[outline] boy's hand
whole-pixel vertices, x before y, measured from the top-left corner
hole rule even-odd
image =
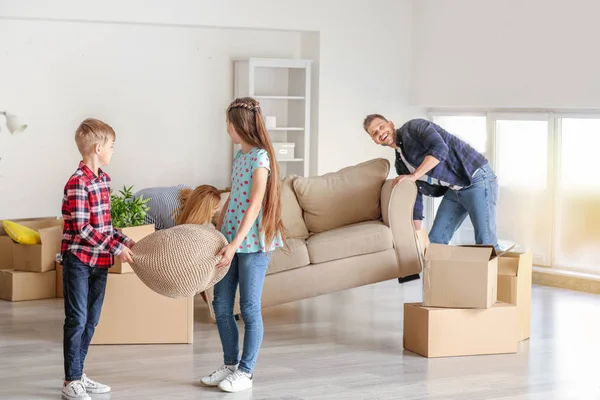
[[[133,263],[133,252],[128,247],[124,247],[123,250],[119,256],[121,261],[125,263]]]
[[[132,240],[128,242],[126,246],[130,249],[131,249],[135,246],[136,242]]]

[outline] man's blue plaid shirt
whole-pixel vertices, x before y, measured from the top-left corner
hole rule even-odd
[[[428,176],[457,186],[466,187],[470,185],[473,176],[477,170],[488,163],[487,159],[464,141],[451,134],[438,125],[424,119],[412,119],[396,130],[396,144],[401,150],[407,162],[416,168],[421,165],[426,156],[430,155],[441,161],[438,165],[428,172]],[[423,220],[423,195],[438,197],[444,194],[449,188],[430,184],[423,181],[417,181],[418,192],[413,214],[415,220]],[[397,150],[396,152],[395,166],[397,174],[402,175],[410,173]]]

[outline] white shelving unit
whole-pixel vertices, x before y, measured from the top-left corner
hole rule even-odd
[[[273,143],[295,143],[294,157],[290,159],[278,159],[282,177],[292,174],[303,176],[309,176],[310,156],[310,144],[311,72],[312,61],[303,59],[251,58],[234,60],[234,98],[243,97],[252,97],[260,102],[264,117],[276,117],[276,126],[268,129]],[[233,156],[239,150],[240,146],[234,145]]]

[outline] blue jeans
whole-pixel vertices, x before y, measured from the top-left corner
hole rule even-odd
[[[247,373],[252,373],[255,366],[259,350],[261,346],[264,330],[261,309],[261,300],[264,281],[270,258],[272,253],[257,252],[255,253],[236,253],[233,259],[228,272],[223,279],[214,286],[214,294],[213,307],[224,354],[224,364],[229,365],[239,364],[239,369]],[[245,327],[242,357],[239,362],[239,338],[238,327],[233,314],[234,303],[238,282],[240,291],[240,308]]]
[[[429,237],[430,243],[448,244],[457,230],[468,215],[474,227],[475,239],[476,244],[483,244],[492,245],[498,249],[498,245],[496,229],[496,206],[498,195],[498,185],[497,178],[490,166],[487,164],[476,172],[470,186],[456,191],[448,190],[444,196],[437,212]]]
[[[67,381],[80,380],[82,376],[85,358],[96,327],[98,323],[104,298],[107,279],[108,269],[104,268],[91,267],[83,263],[72,253],[65,253],[63,264],[63,286],[65,317],[63,344],[65,379]]]

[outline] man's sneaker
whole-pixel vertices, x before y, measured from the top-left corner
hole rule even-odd
[[[223,380],[219,383],[218,388],[226,392],[237,392],[252,388],[252,376],[240,370],[236,370],[236,371],[229,375]]]
[[[87,393],[84,385],[82,381],[73,381],[67,385],[63,387],[62,392],[62,400],[92,400]]]
[[[216,386],[227,377],[237,370],[237,365],[231,366],[223,365],[218,369],[207,376],[202,377],[201,380],[202,383],[207,386]]]
[[[97,382],[87,377],[84,373],[81,380],[84,385],[85,388],[87,393],[97,394],[101,394],[110,392],[111,390],[110,386]]]

